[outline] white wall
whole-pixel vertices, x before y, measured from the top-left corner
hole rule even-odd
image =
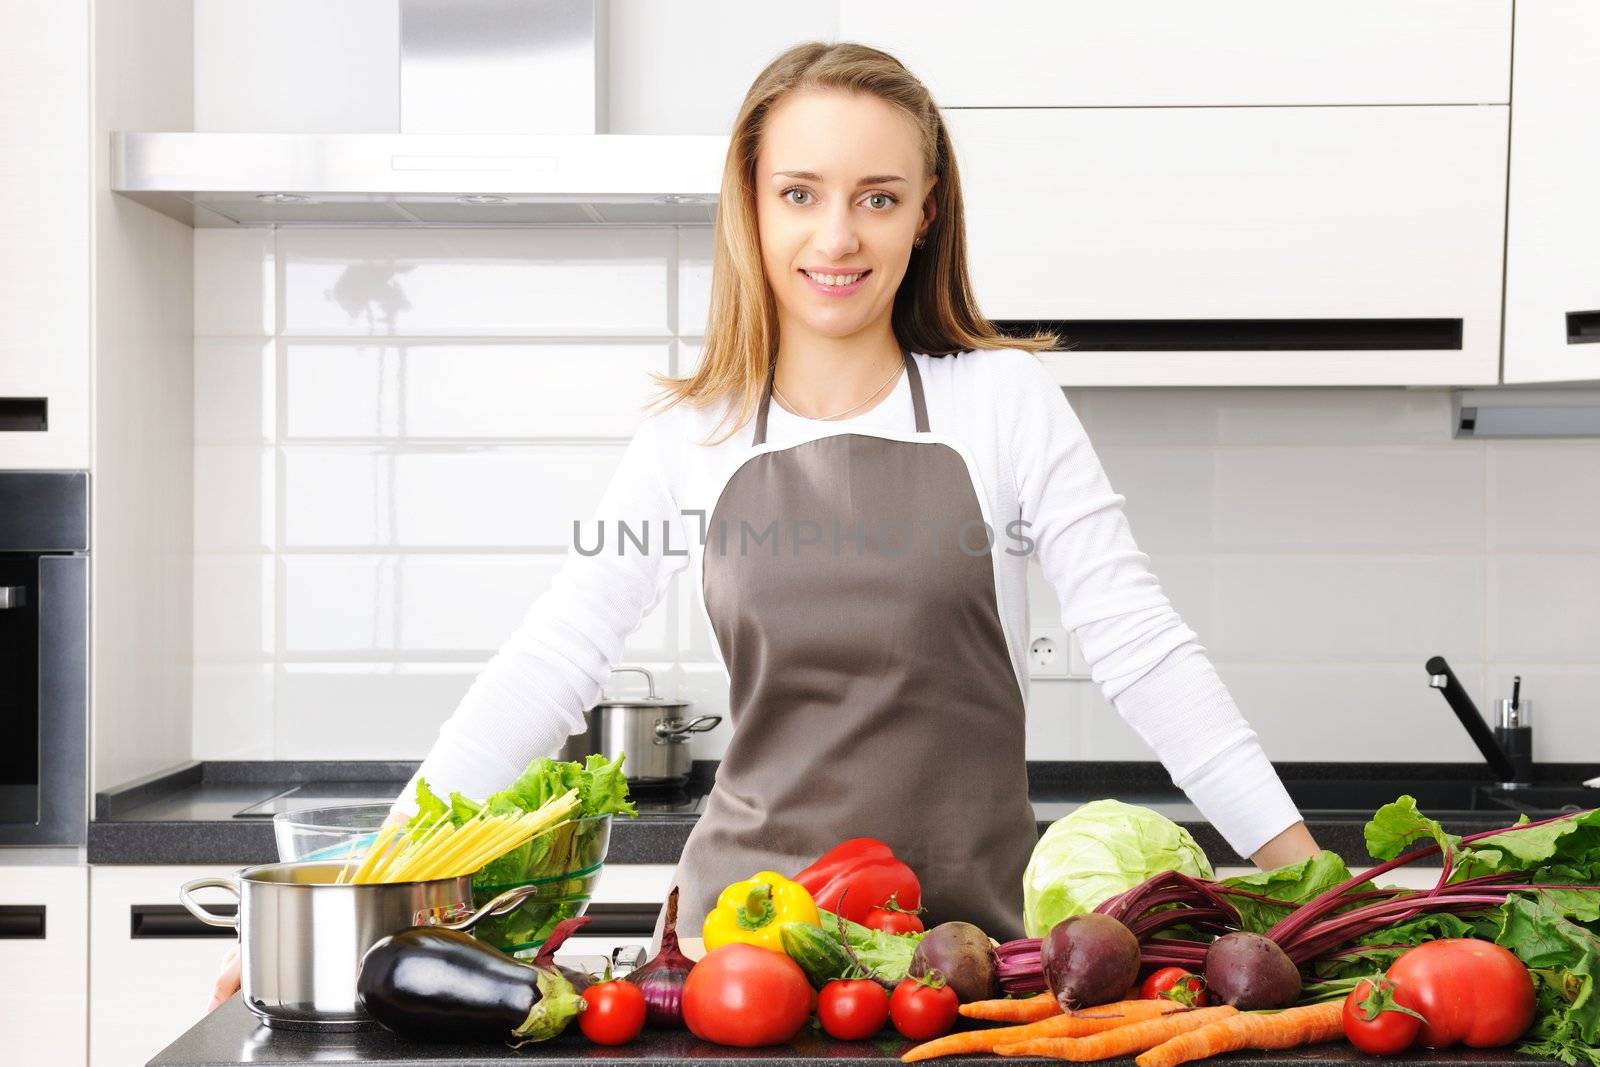
[[[191,53],[191,11],[186,0],[161,0],[135,5],[103,0],[93,5],[95,62],[93,135],[94,363],[91,573],[93,785],[100,790],[187,759],[191,740],[191,615],[192,389],[193,230],[160,213],[110,192],[110,132],[125,129],[183,130],[193,111],[186,57]]]
[[[574,518],[588,514],[648,395],[647,370],[677,371],[704,329],[709,231],[647,227],[605,230],[209,230],[196,233],[195,755],[208,758],[419,758],[467,685],[558,567]],[[1428,655],[1445,654],[1485,709],[1518,672],[1535,704],[1540,759],[1600,760],[1600,733],[1591,729],[1600,686],[1592,645],[1600,624],[1600,442],[1455,442],[1447,392],[1386,389],[1114,389],[1070,392],[1159,577],[1277,759],[1473,760],[1476,753],[1421,669]],[[1147,752],[1086,681],[1035,682],[1028,751],[1035,758],[1146,758]],[[630,640],[627,659],[660,669],[667,687],[709,710],[725,705],[725,683],[681,585]],[[1037,622],[1054,623],[1058,609],[1041,579],[1031,600]],[[715,756],[727,740],[719,729],[697,751]]]

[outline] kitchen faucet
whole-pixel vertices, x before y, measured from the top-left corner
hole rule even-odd
[[[1504,788],[1515,788],[1528,785],[1533,781],[1531,707],[1520,695],[1520,675],[1514,680],[1512,698],[1499,700],[1499,723],[1491,730],[1443,657],[1435,655],[1424,664],[1432,687],[1441,690],[1444,697],[1473,740]]]

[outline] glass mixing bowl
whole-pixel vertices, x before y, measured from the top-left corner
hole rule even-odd
[[[272,822],[280,862],[295,862],[305,860],[344,860],[353,857],[359,858],[371,844],[390,810],[389,804],[359,804],[333,806],[274,814]]]

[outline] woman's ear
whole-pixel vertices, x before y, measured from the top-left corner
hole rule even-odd
[[[930,176],[930,184],[922,205],[923,224],[918,233],[919,237],[925,236],[938,215],[936,199],[934,195],[934,189],[938,180],[938,174]]]

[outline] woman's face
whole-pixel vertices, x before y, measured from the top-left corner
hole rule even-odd
[[[936,177],[924,175],[916,126],[906,114],[876,96],[835,91],[808,91],[791,94],[769,113],[757,155],[754,182],[762,257],[767,279],[777,301],[782,329],[836,338],[849,337],[888,318],[916,239],[936,213],[931,193]]]

